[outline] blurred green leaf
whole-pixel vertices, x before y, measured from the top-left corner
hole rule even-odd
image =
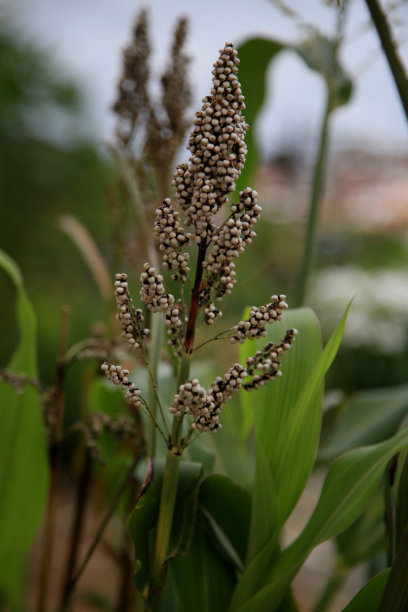
[[[384,518],[384,497],[381,488],[379,488],[364,512],[357,520],[344,531],[337,536],[336,543],[338,553],[340,560],[342,566],[353,567],[365,561],[370,559],[385,549],[386,543],[386,538]]]
[[[240,60],[239,77],[241,83],[246,105],[245,118],[250,127],[246,137],[248,151],[245,164],[237,184],[237,191],[244,189],[252,181],[258,162],[257,148],[255,142],[255,129],[256,119],[264,103],[266,94],[266,82],[267,72],[271,62],[286,45],[278,41],[261,38],[254,38],[244,42],[238,46],[238,56]]]
[[[136,504],[127,521],[128,530],[135,548],[135,584],[141,592],[147,584],[153,552],[151,545],[152,540],[151,535],[157,524],[159,512],[161,493],[165,463],[163,460],[152,460]],[[181,462],[170,544],[170,558],[187,553],[190,544],[194,529],[197,506],[197,498],[202,472],[202,467],[199,463]]]
[[[19,609],[23,592],[22,584],[26,555],[37,529],[46,503],[48,487],[48,468],[47,445],[38,390],[27,384],[22,394],[18,394],[12,386],[6,383],[0,383],[0,409],[1,413],[0,448],[0,600],[9,605],[12,609]],[[17,292],[16,312],[20,333],[20,340],[7,369],[18,375],[23,374],[34,380],[37,376],[36,337],[36,319],[30,302],[25,292],[20,271],[12,259],[4,252],[0,250],[0,266],[9,274],[15,285]]]
[[[323,461],[329,461],[335,457],[355,447],[380,442],[386,439],[395,433],[404,417],[408,412],[408,385],[398,387],[370,390],[357,393],[353,396],[343,412],[342,412],[319,453],[319,459]]]
[[[371,579],[357,594],[353,599],[343,610],[343,612],[360,612],[367,611],[374,612],[380,608],[378,608],[390,571],[388,567]]]
[[[325,80],[331,104],[331,110],[339,106],[347,104],[351,98],[353,89],[352,81],[342,68],[338,60],[339,42],[337,39],[329,39],[314,29],[311,33],[311,35],[298,45],[291,47],[303,60],[310,69],[320,74]]]
[[[312,516],[304,529],[298,537],[280,556],[275,563],[264,587],[258,590],[255,595],[245,601],[239,601],[239,606],[235,604],[234,612],[262,612],[266,607],[272,612],[277,609],[294,577],[313,548],[322,542],[337,535],[355,520],[362,511],[378,485],[385,467],[392,456],[408,445],[408,431],[404,430],[387,441],[377,445],[356,449],[339,458],[331,467],[326,478],[321,495]]]
[[[327,95],[330,101],[330,110],[347,103],[351,98],[353,86],[351,80],[342,67],[338,58],[339,41],[335,39],[331,40],[323,36],[316,30],[312,30],[307,38],[300,45],[295,45],[276,40],[257,37],[245,41],[237,47],[240,60],[239,77],[245,99],[246,109],[245,116],[250,129],[246,137],[248,152],[245,165],[237,184],[237,192],[252,183],[258,162],[258,157],[255,133],[256,120],[264,104],[266,96],[266,80],[268,71],[272,63],[281,51],[291,51],[297,54],[311,70],[315,71],[323,77],[327,88]]]

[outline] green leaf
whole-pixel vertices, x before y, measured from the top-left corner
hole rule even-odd
[[[313,548],[322,542],[337,535],[355,520],[363,510],[378,485],[385,467],[392,456],[408,445],[408,429],[378,445],[356,449],[339,458],[331,467],[327,475],[321,495],[312,516],[305,528],[298,537],[282,554],[274,565],[266,583],[254,596],[234,608],[238,612],[262,612],[267,604],[271,612],[276,609],[286,592],[292,580]]]
[[[251,497],[249,493],[231,480],[223,476],[215,475],[204,479],[201,485],[199,495],[199,508],[212,518],[224,535],[224,539],[228,540],[229,546],[233,548],[235,555],[239,557],[241,565],[245,560],[248,540],[251,509]]]
[[[386,546],[386,538],[384,518],[384,496],[381,486],[376,492],[363,514],[352,524],[344,531],[339,534],[336,539],[337,550],[340,558],[342,566],[352,567],[357,565],[372,558],[377,554],[385,550]]]
[[[148,582],[153,553],[151,543],[154,539],[154,531],[158,521],[161,493],[165,463],[163,460],[154,460],[150,462],[150,466],[136,504],[127,521],[127,527],[135,548],[135,583],[139,590],[143,591]],[[181,462],[177,488],[177,492],[170,544],[170,558],[186,553],[189,547],[193,533],[197,508],[197,500],[202,471],[202,466],[196,463],[186,462]]]
[[[406,612],[408,609],[408,526],[406,526],[405,534],[398,548],[395,560],[392,566],[390,573],[381,601],[379,609],[382,612]]]
[[[257,167],[258,159],[255,128],[257,118],[264,104],[266,96],[266,82],[267,74],[271,64],[281,51],[291,51],[297,54],[311,70],[315,71],[323,77],[327,88],[327,94],[330,98],[331,110],[347,103],[351,99],[353,87],[352,82],[341,66],[338,58],[339,44],[337,39],[331,40],[323,36],[316,30],[312,30],[309,37],[298,45],[289,44],[278,40],[257,37],[247,40],[237,47],[240,60],[239,77],[245,99],[246,109],[245,114],[246,120],[250,127],[246,137],[248,151],[246,162],[237,185],[238,191],[251,184]]]
[[[275,486],[268,460],[261,445],[258,441],[256,444],[256,467],[254,488],[252,502],[251,523],[247,559],[247,563],[250,563],[266,544],[276,540],[278,533],[278,516],[277,499]]]
[[[325,375],[336,355],[342,339],[347,316],[351,302],[343,315],[337,327],[320,356],[315,363],[305,385],[287,414],[285,432],[279,436],[276,446],[273,450],[272,467],[275,480],[278,498],[279,518],[279,525],[283,524],[296,504],[312,471],[315,462],[320,433],[322,416],[322,387]]]
[[[268,69],[271,62],[286,45],[278,41],[261,38],[252,38],[238,46],[238,56],[240,60],[239,77],[241,83],[246,105],[245,118],[250,127],[245,138],[248,150],[245,164],[237,184],[237,191],[242,190],[250,184],[253,178],[258,161],[257,148],[255,144],[255,127],[256,119],[264,103],[266,92],[266,78]]]
[[[339,418],[319,452],[319,459],[323,461],[329,461],[343,453],[359,446],[380,442],[388,438],[396,432],[401,422],[408,412],[408,385],[404,386],[363,391],[354,395]]]
[[[201,521],[197,521],[194,536],[188,554],[183,557],[178,557],[169,564],[169,573],[178,596],[178,608],[170,608],[164,605],[163,612],[172,609],[183,612],[226,612],[236,581],[234,567],[227,562],[218,552],[210,536],[206,531]]]
[[[353,88],[352,82],[341,66],[338,59],[339,43],[338,39],[330,39],[320,34],[317,30],[313,30],[310,36],[297,46],[291,47],[303,60],[310,69],[322,75],[326,83],[331,102],[331,110],[339,106],[347,104],[351,99]]]
[[[367,611],[374,612],[380,608],[378,608],[390,571],[388,567],[374,577],[362,588],[348,605],[343,610],[343,612],[360,612]],[[382,612],[383,608],[381,608],[381,612]]]
[[[19,609],[23,592],[21,581],[23,577],[26,556],[37,529],[46,503],[48,487],[48,470],[47,445],[38,390],[26,384],[23,394],[19,394],[8,383],[0,383],[0,414],[1,418],[0,437],[0,582],[0,599],[8,603],[12,609]],[[32,379],[37,378],[36,333],[36,320],[31,304],[25,292],[20,271],[10,257],[0,250],[0,265],[11,277],[16,287],[17,293],[16,311],[20,334],[18,345],[7,369],[16,374],[25,374]]]

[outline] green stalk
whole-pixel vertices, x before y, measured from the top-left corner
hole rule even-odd
[[[325,177],[328,147],[328,132],[330,115],[333,108],[330,93],[328,93],[325,111],[324,113],[314,171],[312,188],[310,197],[309,210],[305,247],[297,292],[297,298],[296,302],[297,306],[302,306],[304,303],[307,284],[314,265],[316,246],[318,223],[324,190],[324,181]]]
[[[175,505],[178,481],[181,457],[179,447],[181,439],[182,427],[182,417],[174,417],[172,433],[170,445],[167,455],[162,487],[158,522],[154,556],[152,568],[152,574],[148,597],[148,605],[150,610],[155,610],[159,602],[164,584],[166,569],[166,565]],[[191,359],[186,354],[181,361],[178,379],[178,387],[186,381],[189,377]]]
[[[151,374],[154,380],[158,381],[158,369],[160,361],[160,352],[163,340],[164,322],[162,314],[157,314],[152,316],[151,323],[151,339],[152,341],[149,353],[149,361]],[[156,426],[153,420],[149,420],[149,424],[147,445],[148,455],[153,458],[156,453],[156,441],[157,435],[156,430]],[[151,383],[149,389],[149,407],[155,419],[157,420],[157,394]]]
[[[378,0],[366,0],[367,6],[381,42],[382,47],[392,73],[407,120],[408,120],[408,79],[402,63],[398,55],[387,20],[386,16],[382,11]]]

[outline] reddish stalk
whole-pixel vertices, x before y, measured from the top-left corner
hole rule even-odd
[[[197,320],[199,305],[199,300],[203,270],[203,264],[207,248],[207,243],[201,243],[199,248],[194,285],[192,290],[189,314],[186,333],[184,346],[187,354],[191,354],[193,350],[195,330]]]

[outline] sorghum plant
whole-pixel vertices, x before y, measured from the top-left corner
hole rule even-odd
[[[237,202],[229,204],[246,157],[245,134],[248,128],[243,116],[244,99],[237,76],[239,59],[233,45],[227,42],[214,65],[211,94],[204,98],[201,110],[197,112],[188,144],[191,159],[177,167],[174,177],[175,203],[167,197],[156,211],[154,230],[162,257],[162,269],[169,272],[179,291],[177,297],[166,291],[164,277],[156,266],[146,262],[140,277],[140,299],[153,316],[163,316],[168,330],[168,343],[178,363],[177,388],[171,406],[166,407],[174,418],[170,429],[157,393],[158,383],[150,369],[148,343],[154,341],[145,325],[145,317],[142,309],[135,306],[129,291],[127,276],[123,273],[116,274],[115,291],[119,321],[124,335],[133,350],[138,351],[151,375],[151,383],[156,393],[160,416],[129,378],[129,371],[118,365],[103,362],[102,369],[108,378],[126,391],[125,398],[131,408],[144,410],[155,425],[165,441],[168,450],[163,482],[154,556],[147,595],[149,606],[157,606],[163,584],[177,484],[180,458],[184,449],[198,436],[207,431],[216,432],[221,426],[219,418],[225,403],[241,388],[251,392],[281,375],[281,354],[290,349],[296,333],[295,329],[288,330],[282,341],[276,344],[269,342],[243,363],[234,363],[223,376],[217,376],[207,391],[196,377],[190,378],[190,361],[195,352],[195,332],[199,321],[211,326],[222,314],[217,304],[232,291],[235,281],[235,262],[255,236],[254,227],[260,216],[261,208],[257,203],[258,193],[249,187],[239,193]],[[213,337],[213,340],[229,339],[233,344],[266,336],[266,326],[279,320],[287,306],[285,295],[272,295],[269,302],[260,307],[253,306],[245,320]],[[193,267],[187,247],[193,252]]]

